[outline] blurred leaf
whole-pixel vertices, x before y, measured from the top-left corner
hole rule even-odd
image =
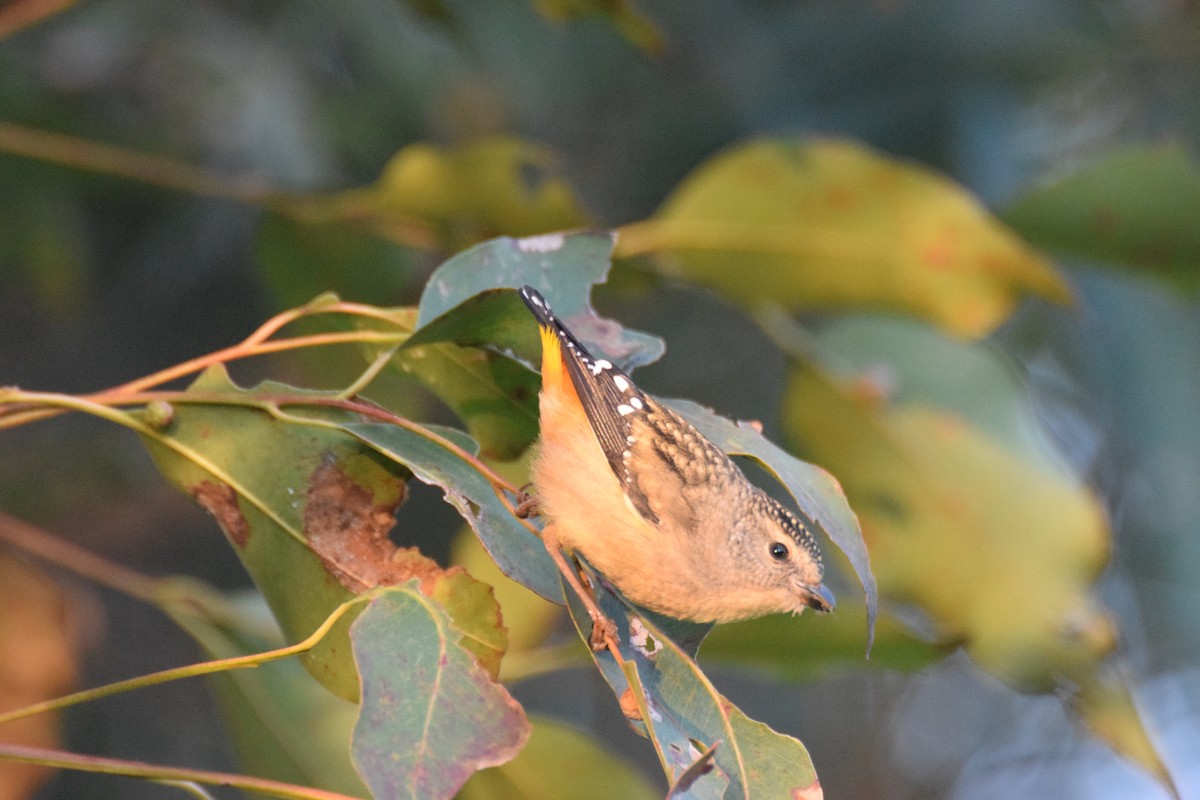
[[[413,251],[338,221],[307,221],[269,213],[263,217],[255,245],[255,256],[277,307],[287,308],[301,305],[328,290],[358,302],[391,305],[409,289],[418,265]]]
[[[1056,253],[1136,266],[1171,279],[1178,286],[1193,292],[1200,283],[1200,166],[1179,146],[1151,148],[1139,147],[1117,151],[1072,175],[1027,193],[1004,211],[1004,219],[1034,244]]]
[[[784,430],[796,447],[838,473],[861,520],[882,594],[893,600],[918,603],[931,617],[943,642],[960,642],[979,665],[1017,688],[1040,691],[1095,682],[1116,642],[1113,622],[1092,596],[1092,585],[1108,558],[1109,534],[1106,516],[1096,497],[1061,465],[1047,439],[1030,436],[1038,430],[1021,389],[1004,363],[993,356],[987,370],[988,347],[948,340],[899,322],[842,320],[831,331],[850,326],[854,332],[827,333],[814,340],[791,339],[776,325],[775,336],[795,357],[783,411]],[[968,378],[993,388],[968,415],[929,405],[950,384]],[[1010,421],[986,430],[971,419],[979,414]],[[1133,739],[1146,736],[1134,714],[1123,720],[1137,729],[1126,734]],[[1157,757],[1140,763],[1156,775],[1162,772]],[[969,364],[966,378],[944,376]],[[866,367],[867,352],[875,352],[879,363]],[[826,365],[836,360],[842,369],[835,373]],[[940,366],[942,375],[927,368],[930,361]],[[1121,751],[1141,758],[1136,746]],[[903,357],[892,348],[910,350]]]
[[[592,655],[634,729],[651,739],[675,797],[699,798],[718,797],[728,798],[791,797],[820,786],[806,749],[798,740],[772,731],[769,727],[748,719],[715,689],[686,650],[649,615],[629,605],[593,574],[596,598],[603,612],[617,625],[620,664],[607,649]],[[587,642],[592,622],[573,592],[567,591],[571,614],[581,638]],[[706,751],[712,749],[713,766],[706,769],[691,769]],[[708,627],[682,623],[683,630],[706,631]],[[645,691],[645,704],[639,702],[640,691]],[[631,684],[635,678],[641,690]]]
[[[461,592],[467,576],[444,571],[418,554],[397,550],[387,536],[396,521],[392,513],[406,500],[409,471],[338,427],[356,419],[355,415],[334,409],[309,407],[302,414],[314,424],[278,418],[258,408],[235,405],[237,401],[281,396],[323,398],[335,396],[266,382],[249,391],[233,385],[223,368],[213,367],[198,378],[188,391],[204,397],[228,397],[229,404],[176,404],[171,423],[145,442],[162,473],[214,515],[271,607],[289,642],[301,640],[317,628],[334,608],[359,591],[420,577],[423,590],[437,596],[449,581]],[[313,675],[339,696],[356,701],[359,686],[345,637],[349,622],[345,620],[301,659]],[[490,609],[476,595],[474,601],[451,609],[461,613],[457,623],[469,636],[483,665],[494,673],[505,645],[494,601]]]
[[[840,485],[834,477],[821,468],[797,459],[767,440],[750,424],[734,423],[695,403],[676,400],[668,404],[728,454],[749,456],[759,462],[784,485],[796,501],[798,514],[809,527],[823,534],[843,552],[864,588],[867,612],[866,625],[868,654],[873,639],[878,597],[875,579],[871,571],[868,554],[858,520],[848,503]]]
[[[470,778],[458,796],[459,800],[628,800],[651,800],[662,796],[640,773],[623,760],[609,753],[588,737],[568,726],[545,718],[531,717],[531,737],[516,758],[504,765],[480,771]]]
[[[233,670],[208,676],[206,680],[212,685],[238,760],[244,770],[257,776],[361,796],[367,791],[354,769],[347,749],[358,707],[324,689],[294,658],[265,663],[253,670]],[[214,658],[230,658],[283,647],[283,638],[260,594],[252,592],[222,597],[219,608],[213,608],[205,592],[188,580],[162,592],[164,610]]]
[[[1089,730],[1126,758],[1142,766],[1177,798],[1181,796],[1147,732],[1128,686],[1124,682],[1106,679],[1093,679],[1086,682],[1072,699],[1072,705]]]
[[[589,218],[563,175],[556,157],[549,149],[513,137],[498,137],[450,148],[423,143],[406,146],[390,160],[378,181],[371,186],[347,191],[330,198],[334,216],[375,230],[386,237],[390,220],[418,219],[434,225],[446,249],[452,250],[502,234],[521,236],[586,226]]]
[[[61,696],[76,688],[79,679],[83,632],[80,610],[64,590],[42,571],[0,549],[0,712],[6,712]],[[0,724],[0,742],[51,749],[61,746],[60,712],[40,714]],[[52,777],[54,770],[43,766],[5,760],[0,762],[0,797],[17,799],[34,796],[38,788]]]
[[[656,252],[669,254],[683,277],[753,306],[767,297],[791,310],[883,309],[916,316],[963,336],[983,336],[1005,320],[1023,295],[1034,295],[1065,303],[1070,301],[1069,289],[1051,265],[1024,244],[960,187],[924,167],[889,159],[858,145],[840,141],[761,140],[729,149],[695,170],[678,188],[651,220],[623,229],[617,255]]]
[[[491,556],[505,574],[549,600],[562,602],[558,571],[538,537],[528,530],[501,501],[497,490],[482,473],[431,438],[397,426],[374,424],[346,424],[344,429],[385,456],[411,469],[417,478],[428,484],[441,487],[446,493],[446,501],[455,507],[472,527]],[[429,428],[445,437],[454,435],[446,429]]]
[[[516,289],[527,284],[540,291],[559,316],[598,355],[602,355],[627,371],[654,362],[665,350],[660,338],[627,330],[615,322],[599,317],[589,303],[592,286],[605,280],[611,267],[613,240],[612,234],[579,233],[575,234],[550,234],[522,239],[501,238],[480,244],[443,263],[431,276],[419,304],[417,342],[426,341],[425,326],[441,331],[440,337],[456,331],[455,343],[464,344],[474,340],[453,322],[481,310],[473,297],[493,289]],[[536,329],[524,307],[498,298],[487,301],[485,323],[488,331],[505,335],[497,344],[506,347],[529,347],[537,337],[520,334],[496,321],[499,314],[518,311],[526,317],[526,331]],[[537,360],[538,349],[517,353],[530,362]]]
[[[571,21],[593,17],[605,18],[629,43],[648,53],[657,54],[663,49],[663,35],[650,20],[635,10],[631,0],[533,0],[533,4],[539,13],[547,18],[558,21]]]
[[[777,615],[717,626],[704,640],[702,656],[705,664],[719,663],[737,667],[756,667],[786,680],[815,681],[826,677],[834,670],[851,667],[916,671],[939,661],[955,649],[957,645],[927,641],[915,635],[906,625],[887,612],[879,616],[869,664],[863,659],[862,632],[867,615],[864,604],[839,602],[835,613],[821,616],[806,614],[796,617]]]
[[[478,580],[491,586],[508,632],[509,653],[527,650],[542,644],[554,629],[562,613],[561,606],[546,600],[505,575],[488,554],[478,538],[469,529],[464,529],[455,539],[452,551],[452,562],[462,566]]]
[[[443,609],[410,584],[391,590],[372,601],[351,627],[351,639],[362,682],[363,701],[352,744],[352,755],[357,768],[375,797],[433,800],[452,797],[472,773],[481,768],[504,764],[518,753],[529,735],[529,724],[520,705],[498,684],[494,683],[460,644],[460,634]]]
[[[893,599],[919,603],[933,618],[944,641],[962,640],[978,663],[1011,683],[1032,688],[1050,688],[1061,675],[1088,675],[1114,644],[1111,623],[1090,598],[1091,585],[1108,558],[1108,530],[1103,512],[1093,493],[1049,459],[1032,460],[958,414],[933,407],[910,385],[903,403],[892,399],[890,379],[875,385],[880,369],[833,373],[823,362],[842,356],[852,366],[856,355],[832,350],[839,336],[821,337],[820,361],[811,347],[796,351],[782,416],[786,435],[802,452],[837,472],[862,522],[882,594]],[[946,346],[976,350],[975,359],[988,351],[982,345],[952,344],[930,331],[910,337],[912,364],[934,357]],[[885,359],[888,339],[906,328],[900,324],[869,323]],[[895,370],[897,386],[915,376],[900,360],[879,362]],[[1017,407],[1025,400],[1012,385],[1006,403]],[[995,360],[992,371],[1007,375],[1005,365]],[[842,336],[839,341],[863,343],[866,338]],[[950,372],[958,359],[939,362]]]
[[[0,39],[28,27],[37,24],[75,4],[76,0],[11,0],[0,7]]]

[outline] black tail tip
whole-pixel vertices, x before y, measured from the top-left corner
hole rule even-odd
[[[529,309],[539,321],[544,321],[553,317],[553,313],[543,296],[535,289],[530,286],[526,285],[518,289],[518,293]]]

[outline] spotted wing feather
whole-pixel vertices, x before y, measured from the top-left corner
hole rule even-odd
[[[626,453],[633,442],[632,417],[646,407],[647,399],[627,375],[606,359],[595,359],[553,312],[540,293],[530,287],[523,287],[519,294],[541,326],[552,331],[559,341],[561,354],[572,384],[610,467],[620,480],[630,501],[643,517],[654,523],[660,521],[636,481],[627,480]]]

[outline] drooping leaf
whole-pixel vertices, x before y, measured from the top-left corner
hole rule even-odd
[[[1131,265],[1168,278],[1180,287],[1193,292],[1200,283],[1200,165],[1180,147],[1138,148],[1117,151],[1073,174],[1022,196],[1004,211],[1003,218],[1034,244],[1056,253],[1087,258],[1106,263]]]
[[[726,798],[793,797],[807,791],[821,797],[815,770],[802,743],[749,719],[717,692],[689,654],[651,616],[627,604],[607,584],[593,575],[597,600],[603,612],[617,625],[620,662],[607,650],[592,653],[598,667],[612,689],[632,727],[651,739],[675,798]],[[567,589],[570,610],[578,632],[585,642],[590,634],[592,622],[574,594]],[[698,762],[712,758],[709,764]]]
[[[426,483],[441,487],[446,493],[446,500],[458,510],[472,527],[494,560],[505,574],[549,600],[562,602],[557,570],[538,537],[528,530],[501,501],[495,488],[484,475],[433,439],[397,426],[359,423],[346,425],[345,430],[379,452],[412,470],[416,477]],[[441,428],[431,430],[444,435],[454,435]]]
[[[1019,689],[1044,691],[1063,686],[1085,686],[1097,680],[1116,641],[1113,621],[1093,595],[1093,583],[1108,558],[1109,535],[1106,517],[1096,497],[1057,458],[1007,366],[982,345],[948,341],[932,331],[899,322],[843,320],[821,336],[789,348],[794,359],[783,411],[784,430],[796,449],[837,471],[861,520],[883,596],[919,605],[930,617],[942,642],[959,642],[980,666]],[[974,407],[951,410],[932,404],[960,377],[946,376],[961,366],[971,379],[993,388]],[[1155,759],[1141,764],[1157,776],[1162,765]],[[993,418],[987,428],[975,421],[977,415]],[[777,329],[775,338],[788,348],[787,336]],[[941,366],[940,372],[927,368],[931,359]]]
[[[426,143],[411,144],[398,152],[388,163],[378,181],[371,186],[347,191],[330,199],[338,217],[375,230],[386,237],[392,220],[419,220],[435,228],[446,250],[452,250],[499,235],[521,236],[584,227],[589,217],[563,175],[555,155],[547,148],[512,137],[497,137],[448,148]]]
[[[495,684],[460,643],[461,636],[444,610],[410,583],[388,591],[372,601],[351,627],[351,640],[361,679],[363,700],[352,743],[352,756],[360,775],[376,797],[434,800],[451,797],[476,770],[505,763],[516,755],[529,735],[529,725],[521,707],[500,684]]]
[[[568,726],[546,718],[531,717],[531,734],[528,742],[516,758],[504,765],[480,771],[469,780],[457,797],[461,800],[613,800],[653,800],[662,796],[642,775],[627,762],[612,755],[588,737]]]
[[[699,168],[682,183],[651,220],[626,228],[618,245],[618,255],[653,252],[669,255],[681,276],[746,304],[757,305],[766,297],[790,310],[884,309],[922,318],[962,336],[980,336],[994,329],[1026,294],[1068,303],[1071,292],[1049,262],[1028,247],[961,188],[927,168],[892,160],[853,143],[836,141],[759,140],[723,152]]]
[[[913,333],[916,352],[905,361],[895,359],[866,370],[846,341],[863,342],[865,337],[823,335],[821,343],[843,342],[843,350],[825,351],[852,372],[834,373],[810,351],[796,352],[782,415],[785,433],[798,450],[836,471],[862,522],[882,593],[893,599],[918,602],[935,619],[945,640],[961,640],[981,665],[1017,685],[1046,687],[1073,665],[1095,664],[1112,646],[1109,623],[1090,598],[1091,585],[1107,557],[1107,526],[1097,499],[1053,458],[1031,459],[961,415],[930,404],[913,385],[893,395],[887,390],[919,375],[903,368],[934,357],[938,347],[976,348],[975,358],[982,358],[982,345],[952,344],[928,329],[916,334],[903,323],[870,323],[886,355],[886,340]],[[881,388],[870,383],[889,365],[894,371]],[[1008,405],[1019,408],[1023,397],[1010,392]],[[993,370],[1008,375],[1002,362],[993,362]],[[951,371],[955,362],[941,361]]]
[[[752,425],[735,423],[689,401],[674,400],[667,403],[706,436],[729,454],[747,456],[756,460],[781,481],[797,502],[799,515],[810,527],[823,534],[844,553],[864,589],[867,613],[867,651],[871,646],[877,609],[877,589],[859,522],[849,505],[838,481],[823,469],[795,458],[766,439]]]
[[[423,589],[436,596],[447,580],[464,592],[465,572],[443,571],[430,561],[398,551],[388,538],[395,512],[407,495],[406,481],[413,475],[404,465],[384,456],[342,428],[357,418],[348,412],[322,407],[291,408],[292,417],[282,419],[255,405],[286,397],[297,401],[327,399],[335,395],[268,383],[246,390],[233,385],[222,367],[215,367],[202,374],[189,389],[201,403],[176,402],[169,422],[144,439],[162,474],[213,514],[265,597],[290,643],[306,638],[346,599],[369,588],[421,577]],[[301,659],[313,675],[338,695],[354,701],[358,696],[358,682],[346,638],[347,618]],[[486,668],[495,672],[505,645],[497,609],[471,592],[476,602],[451,607]]]

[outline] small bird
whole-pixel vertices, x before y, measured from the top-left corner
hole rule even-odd
[[[834,597],[823,584],[823,561],[810,530],[784,506],[751,483],[729,457],[682,417],[638,389],[627,375],[607,360],[593,358],[533,288],[526,286],[519,293],[539,324],[542,349],[542,388],[539,396],[541,432],[531,471],[537,511],[546,520],[542,539],[585,601],[589,600],[566,565],[559,548],[580,553],[632,602],[672,617],[700,622],[725,622],[781,612],[800,613],[806,606],[825,613],[834,609]],[[599,647],[606,619],[589,603],[594,622],[593,645]]]

